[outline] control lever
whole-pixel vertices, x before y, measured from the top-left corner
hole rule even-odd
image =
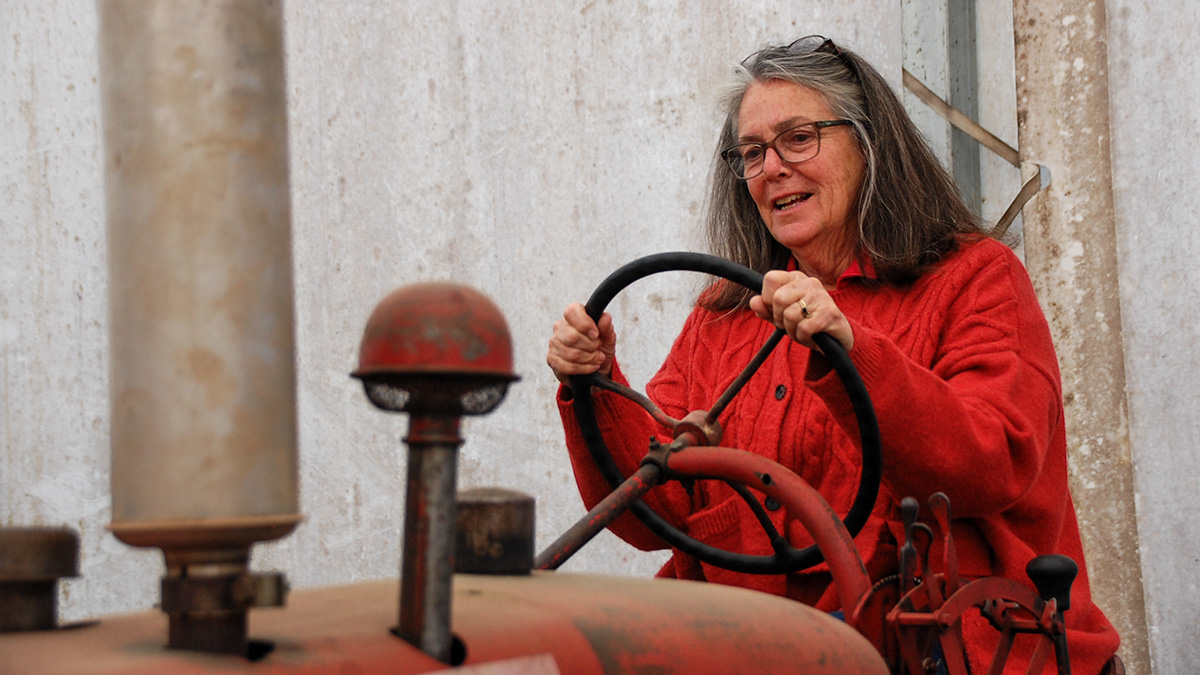
[[[1070,669],[1063,613],[1070,608],[1070,589],[1078,571],[1078,564],[1068,556],[1057,554],[1037,556],[1029,562],[1026,568],[1026,573],[1034,584],[1040,596],[1046,601],[1055,600],[1056,608],[1054,619],[1054,641],[1058,670],[1059,674],[1070,674]]]

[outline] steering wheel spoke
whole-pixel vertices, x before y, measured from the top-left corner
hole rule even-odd
[[[776,555],[786,555],[786,551],[790,549],[790,545],[784,536],[780,534],[763,506],[748,488],[740,484],[727,481],[726,482],[748,505],[766,534]]]
[[[648,412],[657,423],[666,428],[673,430],[679,425],[680,421],[668,415],[643,394],[630,387],[598,374],[593,374],[590,378],[589,382],[591,386],[609,391],[623,396],[636,403]]]
[[[786,333],[783,329],[777,328],[734,381],[725,390],[707,413],[706,420],[711,423],[716,422],[718,417],[749,380],[779,343]]]

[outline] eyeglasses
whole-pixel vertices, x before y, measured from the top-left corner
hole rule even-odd
[[[830,54],[838,58],[841,62],[851,73],[861,86],[862,82],[861,74],[853,60],[846,55],[832,40],[820,35],[810,35],[797,39],[788,46],[788,51],[797,53],[812,52],[821,52]]]
[[[830,39],[820,35],[810,35],[798,39],[789,44],[785,51],[792,53],[806,53],[819,52],[829,54],[836,57],[851,73],[857,82],[862,85],[862,76],[854,60],[850,58]],[[755,52],[742,60],[741,65],[746,68],[749,62],[758,57],[761,52]]]
[[[782,160],[791,164],[795,164],[811,160],[819,154],[821,130],[830,127],[853,124],[850,119],[809,122],[784,130],[768,142],[749,142],[736,144],[719,153],[736,177],[742,180],[748,180],[763,174],[767,148],[773,149]]]
[[[820,35],[810,35],[797,39],[788,46],[788,50],[794,52],[805,52],[809,51],[830,53],[842,59],[843,55],[842,52],[832,40]]]
[[[857,72],[844,56],[842,52],[832,40],[820,35],[810,35],[798,39],[789,44],[787,48],[788,52],[796,53],[819,52],[827,53],[836,56],[846,64],[857,77]],[[760,52],[756,52],[742,60],[741,65],[746,66],[748,62],[757,56]]]

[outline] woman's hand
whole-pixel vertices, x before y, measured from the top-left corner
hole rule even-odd
[[[812,339],[813,334],[824,332],[837,339],[849,353],[853,348],[854,338],[850,324],[819,280],[798,271],[788,272],[774,269],[765,275],[761,295],[751,298],[749,305],[756,315],[784,329],[787,335],[797,342],[811,348],[817,348]]]
[[[590,318],[582,304],[573,303],[564,310],[563,317],[555,322],[547,356],[547,363],[561,383],[567,384],[569,376],[599,372],[603,375],[610,376],[615,352],[616,338],[611,316],[605,312],[597,323]]]

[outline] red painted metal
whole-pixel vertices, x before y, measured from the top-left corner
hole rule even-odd
[[[1061,616],[1057,614],[1055,601],[1045,602],[1029,587],[1009,579],[994,577],[978,579],[961,585],[956,592],[950,593],[945,577],[939,574],[924,577],[922,582],[902,597],[888,613],[887,624],[896,637],[896,652],[883,654],[890,663],[903,664],[904,672],[914,674],[925,672],[925,660],[934,641],[939,642],[949,675],[967,675],[968,671],[962,634],[962,617],[975,608],[1001,632],[1001,639],[989,665],[989,672],[1000,674],[1007,664],[1013,637],[1021,633],[1037,634],[1041,637],[1030,664],[1022,664],[1030,672],[1040,672],[1051,651],[1056,648],[1056,637],[1065,634]],[[1068,667],[1060,673],[1070,673]]]
[[[669,465],[672,474],[687,477],[719,477],[741,483],[779,501],[810,533],[827,561],[843,608],[853,609],[870,590],[870,580],[853,542],[837,514],[813,487],[788,469],[766,458],[741,450],[716,447],[689,447],[670,456]]]
[[[359,368],[352,374],[357,377],[408,375],[466,376],[476,378],[494,378],[504,381],[514,380],[511,339],[504,317],[494,303],[480,292],[462,285],[449,283],[423,283],[403,287],[394,291],[378,304],[370,316],[361,342]]]
[[[370,316],[361,341],[359,367],[351,375],[362,380],[369,400],[384,410],[410,413],[409,447],[401,595],[398,635],[444,662],[452,658],[450,578],[453,572],[456,474],[460,416],[487,414],[503,400],[510,382],[514,380],[511,337],[502,313],[485,295],[469,287],[450,283],[423,283],[396,289],[377,305]]]
[[[465,649],[464,667],[502,664],[521,657],[548,656],[562,673],[596,674],[626,672],[682,673],[789,672],[882,675],[888,671],[872,646],[846,624],[812,608],[779,597],[716,584],[536,572],[527,576],[456,576],[454,580],[454,632]],[[287,608],[257,612],[250,618],[254,636],[275,642],[275,650],[255,663],[233,656],[167,650],[161,645],[165,618],[154,612],[108,618],[97,623],[64,630],[0,636],[0,672],[114,675],[233,673],[283,674],[344,672],[405,674],[442,671],[451,668],[390,634],[397,582],[381,581],[342,587],[294,591]]]
[[[570,528],[537,557],[535,568],[543,570],[553,570],[557,569],[618,517],[626,512],[631,504],[639,499],[646,493],[661,483],[661,468],[654,464],[645,464],[636,472],[610,493],[583,518]]]

